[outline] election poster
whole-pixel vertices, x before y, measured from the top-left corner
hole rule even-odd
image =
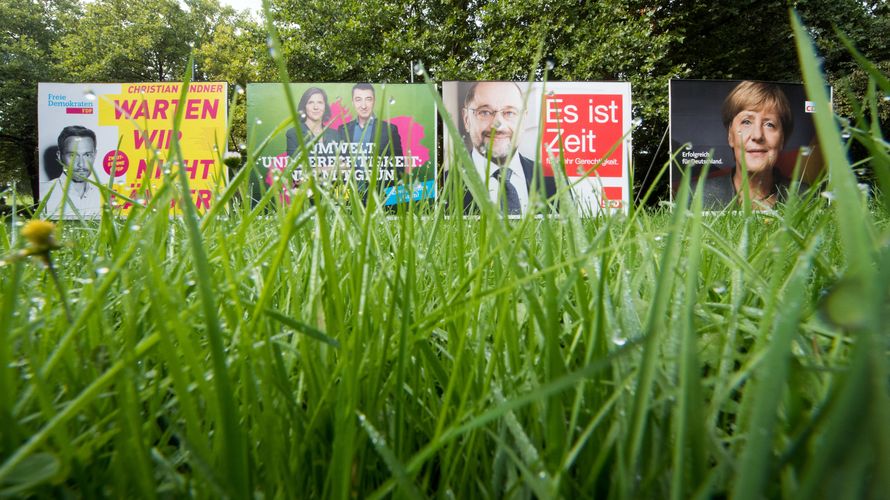
[[[136,201],[144,203],[168,179],[178,183],[178,169],[185,169],[188,175],[191,199],[199,211],[206,211],[212,205],[215,188],[225,183],[225,170],[218,158],[226,145],[227,83],[192,82],[183,102],[180,102],[182,83],[40,83],[38,87],[38,115],[40,162],[39,175],[40,199],[45,202],[45,216],[53,218],[98,217],[106,203],[116,214],[127,214]],[[174,126],[174,115],[182,107],[182,119],[178,130]],[[182,157],[174,156],[174,141],[178,141]]]
[[[451,137],[446,128],[444,143],[446,177],[457,164],[453,148],[465,148],[491,199],[509,216],[518,216],[528,212],[549,213],[573,209],[586,216],[627,211],[630,201],[629,166],[631,155],[631,88],[628,82],[537,82],[482,81],[478,82],[444,82],[443,101],[460,137]],[[544,208],[532,205],[534,188],[543,186]],[[464,211],[471,214],[476,203],[469,191],[464,193]],[[558,193],[557,175],[564,176],[565,194]],[[568,199],[572,207],[564,206]]]
[[[670,172],[671,196],[675,196],[684,174],[688,169],[693,189],[703,182],[704,206],[710,210],[721,210],[740,200],[739,193],[744,191],[743,176],[747,176],[750,195],[764,208],[771,208],[787,199],[789,189],[803,193],[818,179],[823,170],[823,161],[818,147],[813,119],[815,104],[808,100],[802,84],[738,80],[671,80],[669,84],[670,106],[670,141],[674,158]],[[799,178],[793,178],[796,167]],[[705,164],[709,169],[703,174]]]
[[[352,183],[366,197],[371,186],[376,186],[384,206],[392,207],[414,201],[435,200],[437,189],[436,182],[437,112],[434,98],[427,86],[418,84],[320,83],[294,83],[288,86],[292,100],[289,104],[284,85],[276,83],[255,83],[247,86],[247,110],[248,142],[263,145],[257,156],[257,165],[266,186],[271,186],[284,175],[287,179],[283,187],[295,188],[314,175],[319,185],[346,187]]]

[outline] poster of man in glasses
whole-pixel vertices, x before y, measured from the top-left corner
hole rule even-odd
[[[527,213],[557,213],[571,207],[586,215],[625,210],[629,201],[628,162],[630,155],[630,84],[621,82],[539,82],[482,81],[478,82],[444,82],[443,100],[461,138],[450,138],[446,127],[444,148],[446,176],[464,164],[464,177],[472,170],[482,182],[490,200],[507,216],[517,217]],[[463,196],[465,213],[473,213],[479,203],[467,188]],[[465,147],[471,163],[459,161],[455,148]],[[561,176],[564,182],[562,190],[556,176]]]

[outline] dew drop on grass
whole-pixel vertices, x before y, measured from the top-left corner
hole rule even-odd
[[[389,100],[389,104],[392,105],[394,105],[396,103],[396,99],[392,97]]]
[[[257,118],[255,121],[256,125],[262,125],[262,123],[263,123],[261,119]]]
[[[845,131],[841,134],[841,138],[844,140],[850,139],[851,135],[849,132]]]
[[[639,117],[632,119],[632,126],[635,127],[639,127],[642,123],[642,119]]]
[[[555,61],[551,58],[547,58],[545,64],[546,71],[547,70],[553,70],[555,66]]]
[[[110,272],[110,269],[107,267],[99,267],[101,268],[97,268],[96,271],[97,275],[104,275]]]
[[[620,336],[616,336],[612,338],[612,342],[616,345],[618,346],[622,346],[626,344],[627,340],[626,338]]]
[[[811,148],[807,146],[803,146],[800,150],[801,156],[807,157],[811,155],[812,153],[812,148]]]
[[[235,89],[237,94],[242,95],[246,92],[245,91],[244,88],[239,85],[236,85]]]
[[[419,62],[414,65],[414,71],[417,76],[422,76],[424,73],[424,68],[422,63]]]
[[[712,289],[716,294],[721,295],[725,294],[727,292],[727,288],[726,284],[721,282],[717,282]]]
[[[239,149],[244,150],[248,149],[247,148],[247,145],[244,143],[239,143]]]

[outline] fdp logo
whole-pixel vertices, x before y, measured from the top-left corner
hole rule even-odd
[[[123,151],[117,150],[110,151],[104,156],[102,164],[103,168],[107,174],[117,177],[124,175],[129,167],[129,160],[127,156]]]

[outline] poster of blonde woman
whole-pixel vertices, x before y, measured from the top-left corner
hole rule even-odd
[[[787,200],[791,192],[804,193],[819,178],[823,169],[812,118],[815,106],[806,99],[803,85],[745,80],[736,81],[672,80],[670,84],[670,126],[671,144],[676,156],[670,175],[672,196],[676,194],[684,173],[688,169],[693,187],[702,184],[704,209],[714,211],[740,207],[746,192],[755,209],[772,209]]]

